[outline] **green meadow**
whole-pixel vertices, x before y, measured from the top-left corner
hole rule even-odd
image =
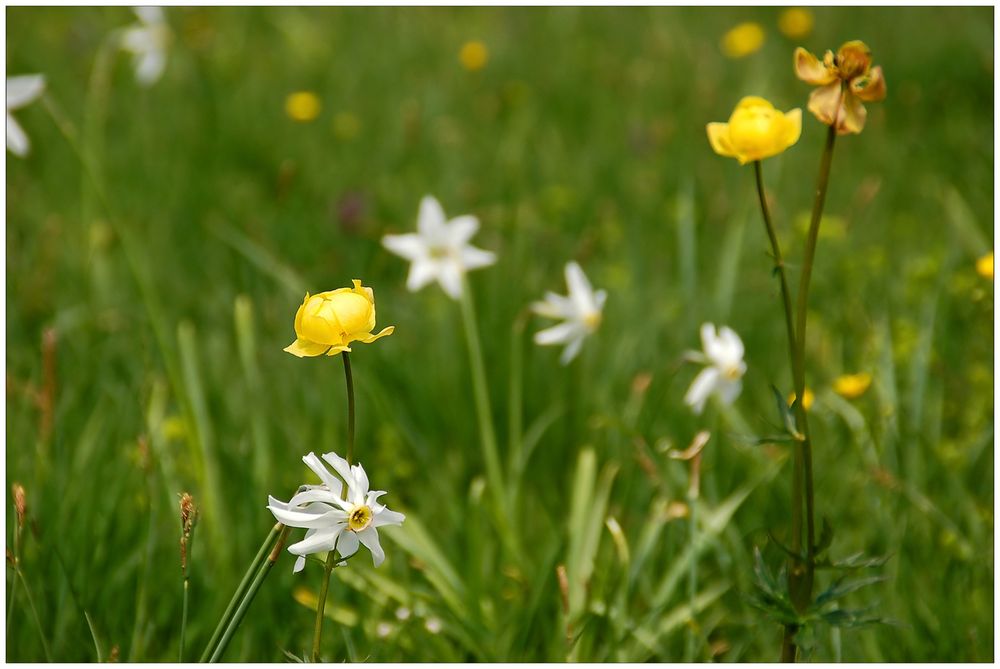
[[[833,528],[829,559],[872,563],[849,572],[820,569],[813,595],[841,587],[836,604],[865,625],[812,624],[801,636],[801,659],[820,661],[994,661],[994,286],[976,262],[994,249],[994,8],[814,8],[809,32],[793,40],[778,29],[782,8],[166,8],[166,67],[156,83],[142,87],[115,35],[138,19],[129,7],[6,9],[7,75],[44,74],[43,97],[12,112],[32,144],[27,157],[6,157],[6,660],[11,661],[197,661],[274,519],[266,506],[318,480],[301,461],[308,452],[344,454],[347,419],[342,361],[285,354],[303,296],[363,282],[374,289],[378,329],[394,325],[393,335],[351,348],[357,399],[357,458],[404,524],[379,530],[387,560],[376,569],[366,547],[331,577],[321,655],[335,662],[777,661],[783,627],[755,605],[755,552],[780,587],[789,542],[792,458],[774,396],[792,393],[785,324],[751,168],[712,152],[705,124],[727,120],[741,97],[763,95],[780,110],[803,109],[799,143],[762,163],[766,190],[794,291],[798,280],[826,129],[805,107],[813,87],[795,78],[792,55],[797,45],[819,55],[855,38],[867,42],[888,83],[885,101],[868,103],[865,131],[837,138],[811,284],[805,352],[817,520]],[[436,283],[409,293],[406,261],[383,248],[382,236],[414,232],[421,197],[435,195],[450,218],[471,213],[482,223],[471,243],[496,254],[496,264],[467,273],[500,463],[500,487],[488,475],[462,310]],[[285,550],[264,582],[222,658],[231,662],[308,661],[323,569],[312,560],[297,575]],[[570,365],[560,365],[560,348],[536,346],[533,334],[555,323],[529,310],[548,290],[565,295],[564,265],[573,259],[608,297],[599,326]],[[701,366],[688,360],[705,322],[732,327],[746,346],[742,392],[730,406],[714,400],[697,416],[683,399]],[[190,492],[200,513],[187,555],[190,575],[184,656],[179,656],[183,609],[179,496]],[[760,24],[765,41],[736,59],[719,48],[724,33],[745,20]],[[711,435],[700,456],[700,496],[689,497],[690,462],[674,458],[704,429]],[[867,390],[846,398],[836,383],[846,374],[870,374]],[[27,507],[22,527],[11,495],[23,485]],[[318,108],[285,109],[295,91]]]

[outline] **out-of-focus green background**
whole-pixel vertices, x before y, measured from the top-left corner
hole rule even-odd
[[[896,623],[853,630],[815,629],[812,658],[850,661],[992,660],[994,644],[993,285],[975,266],[993,247],[993,8],[816,8],[810,34],[794,41],[777,30],[781,8],[496,9],[166,8],[172,35],[165,76],[148,90],[136,85],[129,56],[114,49],[111,32],[136,21],[129,8],[7,8],[7,75],[44,73],[47,97],[14,113],[34,143],[26,160],[7,154],[6,283],[6,536],[10,549],[15,525],[9,486],[24,484],[34,531],[27,531],[20,561],[33,609],[7,568],[7,660],[92,661],[116,651],[120,660],[176,660],[181,606],[177,493],[190,490],[203,511],[194,541],[187,659],[196,659],[272,520],[265,501],[314,480],[299,460],[306,452],[343,451],[345,420],[342,365],[332,358],[300,360],[284,353],[302,295],[363,280],[375,289],[380,327],[395,324],[395,335],[354,351],[360,459],[388,506],[408,514],[403,526],[382,531],[387,562],[375,571],[366,552],[334,574],[323,654],[328,660],[680,661],[692,633],[698,660],[775,660],[781,629],[749,605],[754,547],[777,569],[789,531],[790,461],[783,446],[752,446],[749,439],[777,431],[771,384],[790,391],[783,323],[749,168],[712,154],[703,131],[749,93],[804,111],[801,141],[763,167],[792,278],[796,280],[825,127],[804,110],[810,87],[794,78],[791,53],[799,44],[819,54],[850,39],[865,39],[888,80],[888,99],[871,105],[864,134],[838,139],[811,295],[808,348],[818,510],[835,527],[832,556],[889,555],[878,582],[846,599]],[[521,553],[503,551],[490,513],[459,308],[434,285],[415,295],[405,291],[406,264],[380,247],[381,235],[412,231],[420,197],[435,194],[450,215],[473,213],[483,224],[474,242],[499,254],[498,264],[470,275],[502,455],[522,454],[507,470]],[[320,568],[293,575],[287,553],[269,577],[225,658],[276,662],[308,654]],[[530,338],[546,324],[525,311],[546,290],[565,292],[561,268],[572,258],[610,295],[600,330],[569,368]],[[697,367],[682,362],[704,320],[729,325],[745,340],[748,371],[736,405],[695,418],[681,401]],[[683,513],[688,469],[666,451],[685,447],[700,428],[713,430],[702,464],[701,543],[692,545]],[[758,22],[766,37],[760,50],[736,60],[719,48],[725,32],[744,20]],[[312,91],[322,104],[315,121],[295,122],[284,112],[287,95]],[[831,391],[833,379],[853,371],[872,374],[872,388],[852,401]],[[469,70],[458,56],[469,40],[486,46],[485,66]],[[557,566],[569,569],[569,617],[558,585]],[[693,619],[686,584],[692,559],[698,566]]]

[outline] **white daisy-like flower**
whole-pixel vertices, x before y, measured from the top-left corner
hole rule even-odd
[[[544,301],[534,302],[531,308],[536,313],[545,317],[564,320],[564,322],[536,333],[534,337],[535,343],[539,345],[551,345],[566,344],[560,359],[563,365],[568,364],[579,352],[586,337],[596,331],[602,319],[602,310],[607,297],[606,291],[602,290],[594,291],[584,272],[574,260],[565,265],[565,276],[568,289],[568,297],[547,291]]]
[[[133,8],[139,22],[126,28],[121,37],[121,48],[132,53],[136,79],[140,85],[148,87],[155,83],[165,70],[167,58],[167,50],[171,37],[171,32],[160,7],[145,6]]]
[[[694,379],[684,398],[685,403],[692,407],[694,413],[700,415],[709,396],[715,394],[726,405],[731,404],[741,392],[742,384],[741,380],[747,368],[743,360],[744,346],[739,336],[732,329],[722,326],[716,334],[715,324],[706,323],[701,326],[701,337],[704,352],[691,352],[687,354],[688,359],[708,365]]]
[[[321,485],[305,485],[287,504],[270,496],[268,508],[278,521],[288,526],[307,530],[303,540],[288,547],[289,552],[298,556],[292,571],[297,572],[303,569],[306,555],[329,551],[335,548],[343,559],[356,553],[359,543],[369,548],[376,568],[384,561],[385,557],[376,528],[388,525],[400,525],[406,516],[393,511],[376,501],[386,491],[370,490],[368,477],[360,464],[352,466],[343,458],[334,453],[326,453],[321,456],[343,479],[347,486],[347,495],[342,497],[343,485],[311,451],[302,461],[323,481]]]
[[[6,77],[6,143],[7,149],[17,156],[22,157],[26,156],[30,148],[30,142],[24,130],[12,115],[10,111],[23,107],[37,99],[42,93],[45,87],[45,79],[43,75],[36,74]]]
[[[496,254],[472,246],[469,241],[479,228],[479,219],[470,215],[460,216],[448,221],[438,200],[428,195],[423,198],[420,204],[416,233],[397,235],[386,235],[382,240],[383,245],[391,252],[412,262],[407,281],[407,288],[413,293],[435,280],[452,299],[460,299],[462,291],[462,276],[466,272],[493,264],[496,260]]]

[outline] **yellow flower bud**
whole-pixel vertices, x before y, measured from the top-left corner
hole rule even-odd
[[[808,35],[812,30],[814,23],[814,19],[812,14],[808,9],[793,7],[783,11],[779,18],[779,30],[787,37],[793,39],[800,39]]]
[[[741,100],[727,123],[708,123],[707,128],[708,138],[714,151],[720,155],[737,158],[741,164],[777,155],[798,141],[801,131],[801,109],[796,109],[783,113],[775,109],[772,104],[763,98],[750,96]]]
[[[836,393],[847,399],[856,399],[865,393],[871,385],[872,377],[869,373],[862,372],[857,374],[842,375],[833,381],[833,388]]]
[[[369,287],[363,287],[361,280],[353,280],[354,288],[343,288],[314,295],[307,294],[295,317],[294,328],[298,339],[283,350],[299,357],[317,356],[322,354],[333,355],[342,352],[350,352],[349,343],[356,341],[370,343],[381,337],[390,335],[394,330],[393,326],[387,327],[377,334],[371,334],[376,322],[373,290]]]
[[[469,41],[462,45],[459,55],[460,62],[464,69],[471,71],[477,71],[483,69],[488,62],[489,54],[488,50],[483,42],[477,41]]]
[[[990,280],[994,279],[994,253],[991,252],[979,258],[976,263],[976,269],[978,274],[983,277]]]
[[[292,120],[303,123],[315,120],[319,115],[321,108],[321,103],[317,95],[310,91],[300,91],[291,94],[286,98],[285,105],[285,109],[286,113]]]
[[[765,34],[763,29],[757,22],[744,22],[729,30],[723,37],[720,45],[723,52],[726,56],[736,59],[745,57],[758,51],[762,46],[765,40]]]

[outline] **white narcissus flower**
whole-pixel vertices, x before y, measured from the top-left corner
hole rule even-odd
[[[586,336],[596,331],[602,319],[602,310],[607,297],[606,291],[602,290],[594,291],[584,272],[576,262],[569,262],[565,267],[565,276],[568,289],[568,297],[547,291],[544,301],[535,302],[531,307],[534,312],[545,317],[564,320],[564,322],[536,333],[534,337],[535,343],[541,345],[567,344],[560,358],[563,365],[568,364],[579,352]]]
[[[479,220],[468,214],[448,221],[439,202],[433,196],[425,196],[420,204],[416,233],[397,235],[386,235],[382,240],[383,245],[391,252],[412,262],[407,281],[407,288],[414,293],[435,279],[447,294],[454,299],[460,299],[462,291],[462,277],[465,272],[490,265],[497,261],[495,254],[472,246],[469,241],[479,228]]]
[[[139,19],[138,23],[130,26],[123,31],[121,45],[123,49],[132,53],[136,79],[142,86],[151,86],[161,77],[166,65],[166,52],[171,36],[171,32],[164,18],[162,7],[134,7],[135,13]]]
[[[288,526],[307,530],[303,540],[288,547],[289,552],[298,556],[292,571],[299,572],[304,567],[306,555],[335,549],[343,559],[356,553],[360,542],[370,550],[376,568],[385,560],[376,528],[388,525],[400,525],[405,518],[403,514],[392,511],[376,501],[385,491],[370,491],[368,478],[361,464],[352,466],[343,458],[334,453],[323,454],[322,458],[331,465],[347,484],[347,495],[342,497],[343,487],[341,481],[332,474],[314,453],[310,452],[302,461],[323,481],[321,485],[306,485],[286,503],[269,496],[268,508],[278,521]]]
[[[15,156],[24,157],[28,153],[30,146],[29,139],[20,125],[12,115],[10,111],[23,107],[37,99],[45,89],[45,79],[43,75],[36,74],[6,77],[6,146]]]
[[[694,379],[684,398],[685,403],[692,407],[694,413],[700,415],[709,396],[715,393],[725,405],[731,404],[740,393],[742,385],[741,379],[747,368],[743,360],[744,346],[739,336],[730,328],[722,326],[717,333],[714,324],[706,323],[701,326],[701,337],[704,352],[688,352],[688,359],[708,365]]]

